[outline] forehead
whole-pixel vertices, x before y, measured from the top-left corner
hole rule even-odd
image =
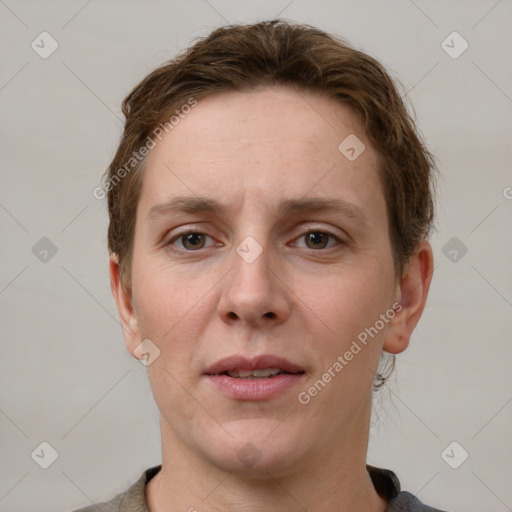
[[[153,203],[180,195],[209,195],[220,201],[235,202],[252,195],[262,200],[261,206],[283,196],[301,197],[307,194],[317,196],[335,195],[362,204],[376,194],[382,196],[378,174],[378,158],[361,127],[359,120],[347,106],[338,101],[316,93],[296,91],[286,87],[267,87],[245,92],[231,92],[213,95],[200,100],[151,151],[146,162],[143,191],[139,208],[149,209]],[[355,150],[366,149],[352,162],[338,148],[347,138],[361,144]]]

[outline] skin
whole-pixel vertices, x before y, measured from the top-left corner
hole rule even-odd
[[[110,257],[111,286],[123,325],[127,349],[137,359],[140,340],[150,339],[161,353],[147,369],[154,397],[161,413],[162,469],[147,485],[146,498],[150,512],[235,510],[383,511],[387,503],[376,494],[365,468],[373,382],[382,350],[395,354],[404,350],[424,308],[433,271],[432,250],[427,241],[420,242],[401,279],[395,279],[385,201],[377,170],[377,156],[355,116],[346,106],[320,95],[281,87],[267,87],[248,92],[232,92],[206,97],[153,149],[148,157],[137,214],[130,288],[122,286],[116,255]],[[306,370],[301,384],[271,399],[253,402],[230,399],[218,392],[202,374],[209,365],[231,354],[283,356]],[[361,331],[371,326],[398,301],[403,308],[306,406],[297,401],[298,393],[306,390],[348,349]],[[276,209],[282,201],[295,198],[336,198],[351,203],[361,213],[352,218],[335,210],[294,212],[283,217]],[[203,196],[225,204],[226,213],[192,212],[167,212],[150,217],[149,209],[178,196]],[[349,134],[355,134],[367,147],[352,163],[337,148]],[[260,257],[248,264],[235,250],[248,235],[263,248]],[[262,454],[257,463],[248,468],[236,454],[248,442]],[[176,236],[188,227],[208,236],[185,239]],[[334,234],[309,239],[307,232]]]

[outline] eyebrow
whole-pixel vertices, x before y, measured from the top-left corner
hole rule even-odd
[[[285,200],[277,207],[276,212],[283,216],[299,213],[309,213],[329,211],[334,211],[340,213],[349,218],[354,219],[358,219],[366,223],[368,219],[361,209],[351,203],[341,199],[335,198],[302,198],[298,199],[289,199]],[[180,212],[189,213],[208,213],[216,215],[227,214],[229,211],[228,207],[217,201],[209,198],[197,196],[178,196],[167,201],[153,206],[149,211],[147,217],[149,219]]]

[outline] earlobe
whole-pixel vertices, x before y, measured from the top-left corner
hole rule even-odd
[[[400,281],[400,310],[396,309],[397,313],[388,326],[383,345],[383,350],[393,354],[398,354],[407,348],[411,335],[423,312],[428,294],[433,272],[433,256],[431,246],[426,240],[422,240],[418,244],[414,253],[411,257]]]
[[[126,289],[122,282],[119,262],[116,254],[111,254],[109,264],[111,290],[118,310],[123,334],[127,348],[131,355],[135,357],[134,354],[135,349],[140,343],[140,337],[137,320],[132,304],[132,300],[131,291]]]

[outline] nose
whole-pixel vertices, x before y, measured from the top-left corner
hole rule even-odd
[[[271,268],[272,263],[267,250],[263,251],[255,261],[249,262],[234,251],[232,261],[232,270],[228,274],[223,286],[218,306],[218,312],[223,321],[229,324],[240,323],[249,324],[254,327],[265,327],[282,323],[288,319],[290,312],[290,290],[281,279],[277,268]]]

